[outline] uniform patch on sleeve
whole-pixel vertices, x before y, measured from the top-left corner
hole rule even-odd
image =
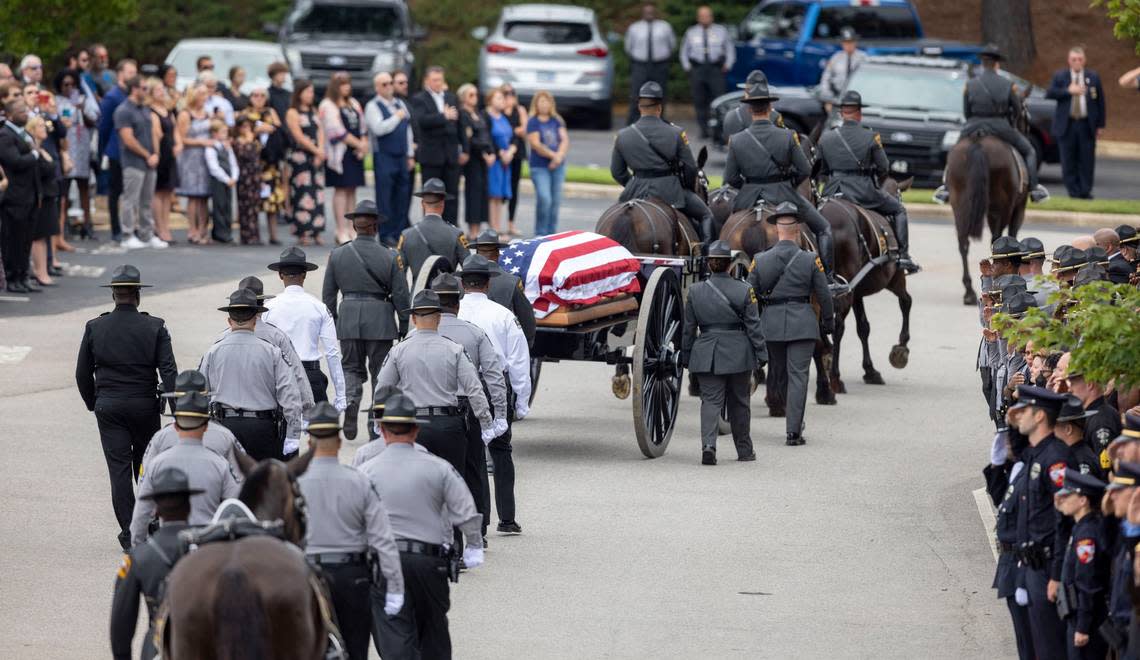
[[[1110,469],[1112,465],[1107,448],[1101,452],[1099,456],[1100,464],[1102,469],[1106,470]]]
[[[1063,485],[1064,475],[1066,467],[1065,462],[1057,462],[1051,465],[1048,470],[1049,477],[1058,488]]]
[[[398,250],[402,250],[403,247],[405,242],[405,238],[402,234],[398,240],[398,242],[396,248]]]
[[[750,273],[755,270],[756,266],[756,258],[754,257],[750,263],[748,270]]]
[[[688,145],[689,143],[686,132],[683,129],[680,134],[683,144]]]
[[[458,241],[464,249],[468,248],[468,240],[465,234],[461,233],[458,236]]]
[[[876,144],[880,147],[882,147],[881,137],[879,133],[875,133],[874,136],[874,140]]]
[[[757,304],[757,297],[754,288],[749,287],[749,299],[751,304]]]
[[[790,131],[794,142],[798,147],[800,144],[800,139],[798,133],[794,131]]]
[[[396,260],[396,264],[401,271],[405,269],[405,265],[401,255],[398,252],[395,256]]]
[[[1103,445],[1107,444],[1110,438],[1110,430],[1106,427],[1102,427],[1095,432],[1095,437],[1099,444]]]
[[[1082,564],[1089,564],[1095,559],[1096,545],[1094,539],[1081,539],[1077,541],[1075,549],[1078,561]]]
[[[819,272],[824,272],[824,268],[821,261],[820,257],[817,256],[815,260],[815,264]]]
[[[124,554],[121,562],[116,574],[118,579],[124,579],[130,571],[131,563],[131,558],[129,554]]]

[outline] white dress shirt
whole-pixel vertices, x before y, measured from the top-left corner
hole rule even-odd
[[[442,114],[444,112],[445,102],[445,93],[441,91],[442,92],[434,92],[429,89],[428,92],[434,101],[438,111]]]
[[[410,120],[410,112],[402,101],[395,97],[389,100],[377,95],[365,105],[365,121],[369,134],[374,140],[379,137],[393,132],[403,120],[395,114],[400,110],[404,110],[409,120],[405,129],[407,133],[408,157],[414,157],[414,138]],[[382,103],[390,115],[385,119],[380,109]]]
[[[512,312],[505,307],[491,300],[484,293],[466,292],[462,298],[458,317],[480,327],[489,337],[501,362],[505,365],[511,385],[517,399],[515,412],[517,420],[525,417],[529,412],[528,404],[532,385],[530,379],[530,356],[527,342],[517,319]]]
[[[720,63],[723,68],[731,69],[735,62],[735,46],[727,28],[720,24],[714,24],[707,26],[696,24],[687,29],[683,38],[679,54],[682,67],[686,71],[690,71],[693,64]]]
[[[624,45],[625,51],[631,59],[640,62],[660,62],[670,60],[676,45],[676,37],[669,23],[661,19],[657,19],[650,23],[644,20],[637,21],[630,25],[624,37]]]
[[[300,285],[286,286],[282,293],[264,302],[269,311],[263,314],[263,319],[277,327],[288,335],[300,359],[306,362],[317,361],[324,355],[335,392],[334,406],[342,412],[346,407],[345,383],[341,361],[341,355],[334,321],[325,305],[317,298],[307,293]]]
[[[208,171],[216,179],[227,185],[232,181],[236,181],[239,171],[238,164],[233,150],[228,146],[221,145],[221,143],[217,143],[209,148],[205,149],[204,153]],[[222,146],[224,151],[228,157],[228,172],[220,166],[219,159],[219,146]]]

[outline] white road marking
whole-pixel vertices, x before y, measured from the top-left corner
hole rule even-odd
[[[988,493],[984,487],[973,491],[973,495],[987,536],[989,546],[996,562],[998,557],[996,545],[996,516]]]
[[[19,364],[29,354],[32,349],[30,346],[6,346],[0,345],[0,364]]]
[[[95,279],[100,278],[104,275],[106,268],[102,266],[88,266],[73,264],[64,267],[65,274],[70,277],[82,277]]]
[[[29,302],[30,298],[26,296],[18,296],[0,295],[0,302]]]

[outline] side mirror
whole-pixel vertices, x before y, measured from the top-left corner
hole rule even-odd
[[[427,39],[428,33],[427,29],[423,26],[418,24],[413,24],[410,32],[410,36],[413,41],[422,41]]]
[[[606,40],[609,44],[614,45],[621,44],[623,40],[623,36],[615,31],[611,30],[606,33]]]
[[[485,26],[479,26],[474,28],[469,32],[472,38],[480,42],[484,41],[488,37],[490,33],[489,29]]]
[[[273,22],[267,22],[262,24],[262,29],[265,34],[277,36],[279,33],[281,28],[280,24]]]

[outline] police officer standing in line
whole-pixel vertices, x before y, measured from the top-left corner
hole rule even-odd
[[[445,546],[452,541],[446,527],[457,526],[467,540],[461,559],[469,570],[478,567],[484,560],[479,514],[469,491],[454,467],[438,457],[416,449],[417,437],[430,422],[417,416],[420,404],[402,393],[388,398],[380,423],[386,449],[360,468],[376,489],[384,503],[399,552],[406,589],[403,607],[396,616],[382,617],[373,609],[373,631],[378,652],[386,660],[451,658],[452,654],[447,618],[450,602],[448,579],[449,552]],[[397,358],[395,350],[388,360]]]
[[[810,202],[801,196],[796,187],[812,172],[795,132],[778,128],[771,123],[769,113],[771,103],[779,98],[769,93],[767,82],[751,84],[745,91],[743,102],[751,106],[753,122],[749,128],[733,136],[730,140],[724,176],[725,183],[740,191],[734,202],[733,211],[752,209],[761,199],[771,204],[790,203],[796,207],[800,220],[806,222],[816,237],[824,269],[831,287],[837,295],[847,289],[834,281],[834,249],[830,225]]]
[[[845,26],[840,31],[839,37],[841,45],[841,49],[830,56],[821,75],[820,90],[824,99],[828,104],[837,101],[846,88],[847,82],[854,71],[867,60],[867,53],[857,48],[857,35],[851,27]],[[826,109],[830,114],[830,106]]]
[[[339,464],[338,455],[341,443],[338,411],[325,401],[315,407],[308,426],[313,456],[308,468],[297,480],[308,510],[305,552],[309,561],[319,566],[327,581],[339,628],[343,636],[349,658],[367,658],[372,616],[370,584],[381,580],[372,570],[372,562],[377,562],[386,588],[383,609],[387,616],[395,616],[403,606],[405,585],[398,554],[385,508],[377,491],[368,478],[353,468]]]
[[[667,86],[669,75],[669,67],[676,44],[676,39],[671,26],[668,22],[658,17],[655,5],[651,2],[646,2],[642,5],[641,20],[631,23],[624,36],[624,48],[630,63],[630,100],[627,119],[627,126],[639,120],[636,112],[637,100],[636,96],[647,82],[655,82],[663,91]]]
[[[191,509],[188,520],[191,525],[208,525],[219,504],[225,499],[238,496],[240,489],[235,475],[227,460],[202,445],[209,418],[209,399],[201,392],[191,391],[176,399],[174,417],[179,440],[175,446],[157,456],[150,462],[149,467],[159,473],[170,467],[176,467],[186,472],[192,486],[202,491],[191,498]],[[146,541],[149,525],[154,516],[154,502],[144,497],[151,492],[152,484],[144,471],[139,478],[139,497],[136,501],[131,522],[132,544],[137,545]]]
[[[769,366],[768,382],[773,391],[785,393],[786,409],[786,445],[803,445],[804,411],[807,396],[808,374],[816,341],[820,338],[820,328],[829,335],[834,329],[833,301],[823,274],[823,268],[817,255],[798,248],[800,229],[796,206],[786,202],[778,205],[766,221],[776,226],[779,243],[754,258],[748,280],[759,297],[761,328],[768,352]],[[816,317],[810,298],[814,292],[821,309],[820,318]]]
[[[1106,485],[1097,478],[1068,467],[1065,471],[1062,488],[1056,492],[1056,507],[1063,516],[1071,519],[1071,535],[1066,540],[1060,589],[1058,595],[1058,609],[1066,613],[1066,635],[1068,658],[1100,660],[1106,657],[1107,645],[1098,630],[1107,618],[1107,606],[1106,591],[1109,584],[1110,548],[1103,531],[1100,507]]]
[[[1018,522],[1028,481],[1026,462],[1029,456],[1027,439],[1018,433],[1011,433],[1008,445],[1008,455],[1001,455],[996,459],[1014,461],[1008,475],[1008,482],[1000,501],[996,502],[995,540],[998,557],[992,587],[997,590],[997,596],[1005,600],[1011,616],[1019,660],[1036,660],[1027,607],[1028,600],[1022,575],[1024,568],[1019,562],[1016,551]],[[1016,417],[1021,414],[1022,410],[1012,410],[1008,412],[1010,426],[1016,427]]]
[[[731,249],[725,241],[717,240],[710,245],[708,252],[709,280],[695,284],[690,288],[684,308],[685,317],[681,364],[697,376],[701,391],[702,465],[716,465],[716,440],[721,412],[726,406],[739,462],[756,460],[750,435],[750,397],[751,373],[767,361],[767,357],[755,293],[752,287],[729,276],[727,269],[731,262]]]
[[[492,415],[498,419],[500,427],[506,423],[509,398],[504,366],[487,332],[472,322],[459,318],[463,289],[457,277],[449,273],[440,273],[431,281],[431,289],[440,296],[441,316],[438,331],[440,335],[460,345],[477,370],[492,408]],[[483,516],[482,532],[485,538],[489,521],[490,485],[487,476],[485,449],[478,423],[470,409],[467,416],[467,437],[465,461],[462,475],[475,500],[477,509]],[[491,441],[491,446],[505,439],[509,459],[509,431]],[[496,498],[504,485],[502,476],[496,471]],[[513,462],[510,466],[511,499],[510,504],[513,512]],[[504,507],[499,506],[501,520]]]
[[[346,384],[347,406],[345,410],[344,433],[347,439],[356,440],[363,384],[366,378],[373,383],[394,340],[407,333],[409,316],[404,311],[411,305],[402,259],[397,252],[379,243],[375,238],[380,217],[374,201],[366,200],[357,204],[354,211],[346,214],[356,232],[356,238],[334,249],[329,256],[322,291],[322,299],[336,323],[336,332],[340,342]],[[342,299],[338,309],[337,300],[338,291]]]
[[[273,299],[265,301],[264,319],[279,328],[288,335],[300,358],[311,386],[315,402],[328,400],[326,391],[330,378],[334,388],[334,406],[339,410],[345,410],[345,383],[336,327],[329,309],[318,299],[303,289],[306,273],[319,267],[307,261],[305,253],[298,247],[294,246],[284,249],[277,262],[269,264],[268,269],[277,271],[285,287],[282,293]],[[328,378],[320,371],[320,359],[323,353],[330,373]]]
[[[462,230],[446,221],[442,216],[446,201],[455,197],[446,191],[443,181],[436,178],[429,178],[424,182],[420,191],[413,193],[415,197],[420,197],[423,215],[421,220],[402,232],[397,248],[410,271],[413,283],[418,276],[419,270],[428,257],[436,255],[446,258],[454,271],[469,254],[467,238]]]
[[[1055,280],[1044,274],[1043,267],[1046,257],[1044,246],[1040,239],[1033,237],[1027,237],[1019,241],[1021,254],[1017,273],[1026,280],[1027,286],[1033,293],[1039,307],[1049,309],[1046,313],[1051,315],[1051,308],[1049,304],[1049,297],[1059,289]]]
[[[1138,254],[1137,250],[1140,245],[1140,234],[1135,227],[1128,225],[1119,225],[1115,230],[1120,240],[1120,251],[1123,257],[1132,267],[1135,272],[1138,260]]]
[[[843,122],[841,126],[825,131],[818,144],[816,168],[829,178],[823,190],[823,196],[841,196],[862,207],[878,211],[890,219],[899,247],[898,266],[908,273],[916,273],[921,269],[909,256],[909,232],[907,211],[899,199],[885,192],[880,186],[889,176],[889,162],[878,133],[861,124],[863,105],[858,91],[849,90],[844,93],[839,105]]]
[[[1119,532],[1113,552],[1108,625],[1103,628],[1120,658],[1131,658],[1125,653],[1129,644],[1130,628],[1133,610],[1131,592],[1133,584],[1135,547],[1140,540],[1140,527],[1127,520],[1127,512],[1136,488],[1140,483],[1140,464],[1118,458],[1114,463],[1111,483],[1107,486],[1106,513],[1114,516]],[[1136,441],[1140,436],[1140,417],[1130,414],[1126,418],[1124,432],[1132,435],[1118,437],[1116,443]]]
[[[144,599],[148,614],[149,625],[143,640],[141,658],[149,660],[157,655],[153,643],[153,625],[167,575],[181,556],[181,547],[178,537],[179,532],[188,528],[187,520],[191,510],[191,497],[203,493],[202,489],[193,487],[186,473],[176,467],[169,467],[152,475],[148,494],[139,496],[153,501],[153,506],[160,520],[160,527],[146,542],[133,548],[123,559],[117,572],[110,617],[110,641],[114,660],[131,660],[133,638],[138,619],[139,597]]]
[[[245,453],[231,431],[215,421],[211,420],[207,422],[202,441],[203,446],[217,454],[228,462],[235,477],[240,485],[243,477],[237,458],[238,453]],[[140,474],[154,474],[151,462],[154,458],[177,444],[179,437],[177,424],[173,422],[164,426],[152,436],[142,460],[142,467]],[[205,376],[196,370],[186,370],[179,373],[176,379],[174,392],[162,394],[163,398],[176,399],[192,392],[198,392],[209,397]]]
[[[725,114],[722,136],[726,144],[733,136],[749,127],[752,123],[751,105],[741,102],[732,110]],[[756,69],[749,73],[745,82],[736,86],[741,89],[746,89],[750,86],[761,83],[767,85],[767,78],[762,70]],[[774,106],[769,108],[769,119],[771,123],[780,128],[787,128],[780,112]]]
[[[210,390],[212,416],[233,433],[249,455],[258,461],[270,458],[282,458],[297,452],[303,423],[301,401],[289,367],[278,348],[255,335],[256,315],[265,310],[250,289],[239,289],[230,295],[229,304],[217,309],[227,313],[231,334],[214,344],[202,358],[198,369],[206,377]],[[279,416],[283,416],[287,427],[283,442],[278,434]]]
[[[693,190],[698,170],[684,130],[662,118],[663,87],[654,81],[643,84],[638,94],[637,107],[641,114],[640,119],[619,131],[613,147],[610,170],[612,178],[625,188],[618,199],[623,200],[657,198],[679,210],[691,220],[706,242],[712,240],[713,216],[707,205]]]
[[[505,420],[495,423],[476,370],[460,345],[440,335],[438,329],[441,319],[439,295],[431,289],[417,292],[410,310],[416,330],[391,350],[378,376],[376,389],[386,386],[396,387],[419,405],[416,415],[430,420],[420,431],[418,441],[432,453],[445,459],[461,474],[464,468],[466,449],[466,410],[460,407],[459,397],[465,397],[481,428],[481,437],[485,444],[507,429]]]
[[[489,261],[491,269],[500,274],[491,278],[487,296],[493,301],[505,307],[514,314],[526,337],[528,346],[533,347],[536,328],[536,320],[532,304],[526,296],[523,281],[518,274],[504,271],[499,261],[501,248],[498,233],[492,229],[487,229],[479,234],[473,246],[476,253]],[[508,253],[506,259],[513,259]]]
[[[111,288],[115,309],[87,322],[78,353],[75,376],[78,389],[88,410],[95,413],[111,484],[112,505],[120,528],[119,543],[124,550],[130,549],[130,521],[135,502],[132,481],[138,477],[148,442],[160,426],[159,378],[162,391],[173,391],[177,372],[170,336],[162,319],[139,311],[140,289],[151,285],[142,284],[140,270],[129,264],[114,268],[110,284],[102,286]]]
[[[1108,457],[1107,449],[1110,442],[1120,434],[1122,426],[1119,411],[1107,401],[1104,387],[1085,378],[1083,374],[1071,368],[1067,375],[1069,392],[1081,399],[1085,409],[1091,414],[1085,425],[1084,440],[1100,457],[1101,467],[1106,470],[1111,466]]]
[[[686,30],[680,47],[679,56],[682,67],[689,75],[694,106],[701,137],[707,140],[710,102],[724,93],[724,76],[735,64],[735,46],[727,28],[723,25],[713,23],[713,10],[705,4],[697,8],[697,23]]]

